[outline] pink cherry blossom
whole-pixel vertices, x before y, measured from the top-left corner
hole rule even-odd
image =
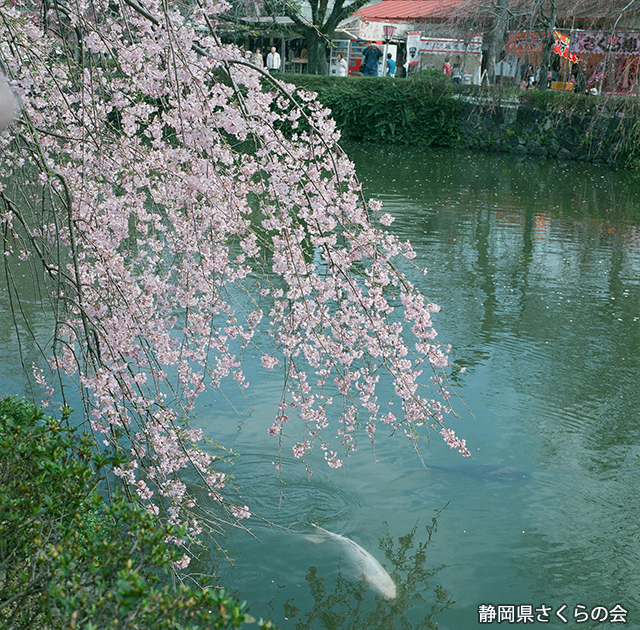
[[[278,363],[278,359],[274,357],[266,355],[263,355],[261,358],[262,365],[268,370],[272,370]]]
[[[231,510],[234,516],[238,519],[245,519],[251,517],[251,513],[249,510],[248,506],[245,506],[241,508],[234,506],[231,507]]]
[[[382,423],[415,441],[433,429],[464,456],[470,451],[444,422],[452,417],[445,370],[449,370],[449,348],[439,341],[431,317],[439,311],[402,272],[417,255],[410,245],[370,220],[368,213],[382,211],[382,202],[365,198],[354,167],[339,145],[340,132],[315,94],[274,79],[248,61],[242,49],[221,43],[210,18],[229,5],[217,0],[203,0],[183,14],[165,3],[123,3],[115,15],[105,4],[71,3],[49,9],[47,29],[19,2],[0,6],[0,57],[7,81],[0,80],[0,179],[5,182],[0,213],[8,268],[20,257],[40,266],[37,290],[56,325],[48,355],[33,371],[34,381],[51,398],[70,386],[80,389],[89,426],[98,440],[129,456],[113,473],[150,512],[186,526],[193,536],[203,529],[199,509],[220,519],[249,518],[249,506],[238,508],[220,458],[198,426],[198,400],[205,391],[242,390],[251,385],[243,368],[246,358],[260,353],[262,367],[282,377],[282,399],[267,432],[308,467],[314,448],[320,448],[327,466],[338,469],[363,438],[373,442]],[[385,212],[379,222],[388,228],[394,218]],[[194,493],[191,479],[205,491]],[[201,507],[196,494],[209,501]]]

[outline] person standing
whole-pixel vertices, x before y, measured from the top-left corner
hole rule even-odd
[[[585,70],[584,63],[579,63],[575,79],[574,90],[577,93],[582,94],[586,94],[586,75]]]
[[[366,76],[378,76],[378,70],[379,60],[383,55],[383,53],[374,42],[370,42],[368,47],[363,52],[363,60],[361,66],[362,73]]]
[[[281,66],[281,58],[275,46],[272,46],[270,51],[267,56],[266,63],[268,69],[270,73],[279,71]]]
[[[337,76],[346,77],[348,74],[348,67],[347,62],[342,53],[337,53],[337,63],[336,74]]]
[[[494,80],[496,85],[500,84],[502,80],[504,63],[502,59],[494,63]]]
[[[463,80],[463,73],[459,63],[457,61],[454,64],[451,75],[452,81],[457,84],[462,84]]]
[[[387,57],[387,69],[386,76],[391,78],[395,77],[396,67],[396,63],[394,59],[393,61],[392,54],[388,52]]]
[[[260,68],[264,68],[264,62],[260,47],[257,47],[253,58],[253,63]]]
[[[447,59],[446,57],[442,66],[442,71],[446,76],[451,77],[452,71],[451,65],[450,64],[448,56]]]

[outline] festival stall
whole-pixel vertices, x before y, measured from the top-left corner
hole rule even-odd
[[[571,39],[569,49],[572,54],[577,54],[587,62],[587,87],[602,93],[629,94],[638,94],[638,83],[640,64],[640,32],[622,32],[574,31],[571,35]]]
[[[444,61],[448,59],[451,66],[459,62],[464,78],[464,84],[480,84],[482,57],[482,45],[483,39],[482,35],[475,35],[467,40],[445,38],[421,37],[420,44],[419,68],[426,68],[431,67],[441,70]]]
[[[537,31],[515,32],[509,33],[506,48],[507,53],[517,58],[519,63],[519,73],[520,79],[530,84],[536,76],[536,68],[540,67],[542,61],[543,41],[543,34]],[[550,85],[551,89],[566,90],[572,90],[574,85],[572,80],[573,72],[573,64],[577,64],[580,60],[577,54],[570,50],[570,36],[554,29],[554,43],[553,52],[560,57],[557,74],[553,75]]]

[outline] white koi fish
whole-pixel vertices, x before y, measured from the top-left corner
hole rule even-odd
[[[396,599],[396,586],[384,567],[369,553],[359,545],[350,539],[338,534],[333,533],[319,526],[312,524],[322,535],[315,535],[307,536],[307,539],[313,542],[318,543],[328,539],[332,539],[341,544],[347,557],[356,564],[361,573],[360,578],[370,586],[375,591],[379,593],[386,599]]]

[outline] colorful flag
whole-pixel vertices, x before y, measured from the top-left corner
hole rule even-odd
[[[579,61],[579,57],[574,53],[570,52],[570,37],[564,34],[559,31],[555,30],[554,35],[555,42],[554,47],[554,52],[559,55],[567,59],[572,63],[576,63]]]

